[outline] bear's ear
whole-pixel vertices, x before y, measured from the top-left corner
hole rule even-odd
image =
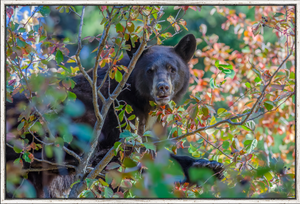
[[[134,43],[134,47],[132,47],[132,42],[130,38],[129,36],[129,38],[126,42],[126,43],[124,44],[129,45],[130,49],[131,50],[126,50],[129,57],[131,59],[133,55],[138,49],[140,45],[140,41],[138,38],[137,42]]]
[[[180,55],[185,62],[189,62],[190,60],[193,56],[196,49],[196,39],[194,35],[193,34],[189,34],[187,35],[181,39],[179,43],[174,48],[176,53]]]

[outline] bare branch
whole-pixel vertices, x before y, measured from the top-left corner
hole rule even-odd
[[[57,166],[63,167],[76,169],[76,167],[72,165],[69,165],[64,163],[62,164],[58,163],[54,163],[46,160],[34,158],[34,160],[41,162],[47,163],[52,165]]]
[[[75,54],[75,59],[76,57],[77,64],[81,72],[86,79],[92,87],[92,80],[87,73],[83,68],[79,57],[80,51],[81,53],[82,45],[81,37],[82,31],[83,21],[85,10],[85,6],[83,6],[82,11],[81,19],[78,35],[78,48]]]
[[[102,52],[105,46],[107,40],[110,27],[112,22],[111,21],[113,12],[113,8],[108,18],[109,21],[104,30],[100,40],[99,42],[98,49],[94,66],[93,71],[93,82],[92,87],[93,99],[93,103],[95,114],[98,122],[103,120],[103,116],[100,114],[99,107],[97,99],[98,99],[98,94],[103,104],[105,100],[105,99],[101,92],[100,91],[97,93],[97,71],[99,66],[100,58]]]

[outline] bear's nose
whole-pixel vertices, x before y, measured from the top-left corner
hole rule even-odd
[[[169,90],[169,85],[167,83],[161,82],[162,83],[158,83],[157,88],[159,90],[165,92]]]

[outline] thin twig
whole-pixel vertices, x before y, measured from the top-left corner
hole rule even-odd
[[[198,132],[197,135],[202,137],[205,141],[216,149],[218,150],[223,154],[228,157],[228,158],[233,159],[232,157],[223,152],[220,148],[221,145],[218,147],[214,145],[214,144],[210,142],[200,134]]]
[[[39,7],[37,7],[30,17],[29,17],[27,21],[23,26],[24,28],[30,20],[37,11]]]
[[[80,16],[76,11],[73,10],[71,6],[68,8],[78,16],[81,18],[81,14]]]
[[[70,165],[63,163],[64,164],[55,163],[45,160],[36,158],[34,157],[33,159],[39,162],[42,162],[47,163],[52,165],[57,166],[63,167],[76,169],[76,167],[72,165]],[[7,143],[6,144],[7,146],[13,149],[14,147]]]
[[[120,133],[122,132],[120,121],[115,108],[115,102],[113,102],[113,105],[114,113],[117,119]]]

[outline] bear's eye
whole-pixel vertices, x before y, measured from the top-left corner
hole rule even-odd
[[[153,69],[148,69],[147,72],[147,74],[152,74],[153,73]]]
[[[176,71],[176,69],[174,67],[170,67],[169,69],[171,73],[175,73]]]

